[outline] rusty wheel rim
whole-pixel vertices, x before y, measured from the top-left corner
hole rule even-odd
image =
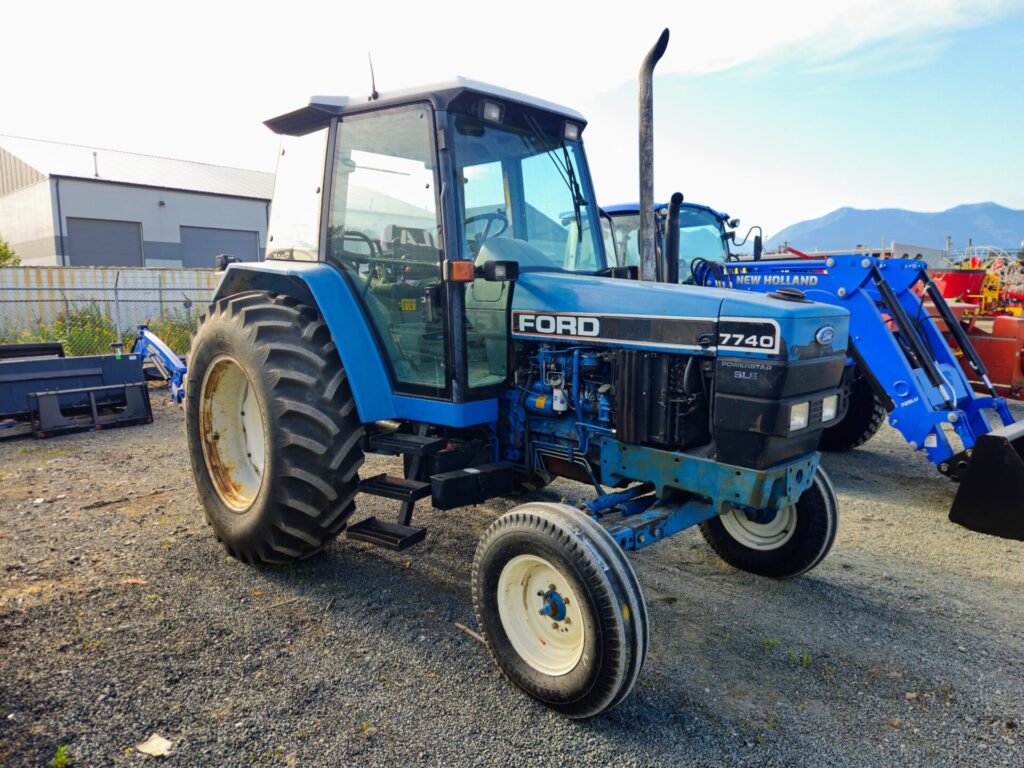
[[[266,449],[261,411],[263,407],[249,378],[239,363],[229,355],[221,355],[213,360],[204,375],[200,393],[200,436],[206,468],[215,491],[223,503],[235,512],[243,512],[251,507],[263,483]]]

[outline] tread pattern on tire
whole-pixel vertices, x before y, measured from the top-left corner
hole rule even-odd
[[[598,603],[598,610],[618,612],[613,604],[613,592],[620,592],[618,600],[632,608],[636,615],[621,623],[619,636],[606,638],[611,644],[611,656],[619,660],[611,675],[601,680],[601,690],[587,692],[586,699],[559,705],[548,703],[570,717],[581,718],[590,717],[611,709],[622,701],[632,689],[646,658],[648,643],[647,607],[634,570],[622,552],[595,521],[567,505],[541,502],[532,502],[520,506],[495,521],[482,536],[474,558],[472,570],[472,595],[478,626],[484,629],[485,623],[481,610],[482,596],[479,591],[481,556],[490,543],[509,531],[530,529],[568,549],[583,566],[586,583],[601,584],[601,589],[593,596]],[[528,682],[510,675],[485,630],[485,641],[490,655],[508,679],[536,698],[545,700],[538,690],[532,690]]]
[[[269,495],[259,512],[265,517],[258,536],[242,545],[219,538],[232,555],[247,562],[281,563],[315,554],[342,530],[355,508],[354,500],[358,490],[358,470],[363,461],[360,439],[364,430],[356,415],[354,398],[329,329],[317,310],[287,296],[254,291],[234,295],[214,303],[202,317],[193,345],[194,352],[223,323],[231,324],[249,338],[268,396],[265,426],[271,435],[271,454],[267,458]],[[192,449],[194,469],[205,472],[201,449],[197,457]],[[199,380],[191,380],[191,388],[198,398]],[[207,520],[215,525],[208,509]]]

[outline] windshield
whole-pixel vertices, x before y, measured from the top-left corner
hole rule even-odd
[[[691,263],[697,258],[719,263],[726,262],[728,255],[721,222],[708,211],[683,207],[680,211],[680,264],[679,275],[682,282],[692,281]],[[614,239],[621,266],[638,266],[640,262],[638,244],[639,214],[621,214],[613,216],[615,226]],[[658,211],[658,220],[663,224],[665,211]]]
[[[518,261],[521,272],[553,270],[594,273],[604,268],[597,210],[589,184],[581,144],[542,132],[540,126],[526,115],[524,128],[488,122],[465,115],[455,116],[454,146],[455,174],[461,193],[461,229],[466,257],[481,263],[490,259]]]

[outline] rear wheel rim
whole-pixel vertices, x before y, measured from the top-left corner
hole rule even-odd
[[[795,505],[790,505],[776,512],[771,520],[762,523],[754,520],[743,510],[734,509],[720,517],[723,526],[732,538],[742,545],[751,549],[763,551],[775,550],[785,545],[794,535],[797,525],[797,511]]]
[[[208,367],[203,378],[200,391],[200,437],[205,465],[215,491],[223,503],[235,512],[244,512],[252,506],[262,486],[266,454],[265,437],[261,415],[262,406],[248,376],[237,360],[226,354],[214,359]]]
[[[563,573],[546,559],[532,554],[515,556],[505,564],[498,579],[497,592],[498,611],[502,626],[514,650],[531,668],[543,674],[557,676],[568,674],[576,667],[582,658],[586,637],[581,603]]]

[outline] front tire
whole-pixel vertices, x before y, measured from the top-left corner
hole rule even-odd
[[[751,573],[772,578],[789,578],[805,573],[818,565],[832,548],[838,528],[838,503],[834,489],[824,469],[819,466],[811,485],[794,504],[763,519],[738,509],[711,519],[699,525],[701,532],[710,547],[728,564]]]
[[[620,703],[632,689],[647,654],[647,609],[635,573],[619,547],[599,525],[583,513],[567,505],[535,502],[521,505],[495,521],[482,536],[474,558],[472,578],[474,609],[492,656],[506,677],[527,694],[569,717],[582,718],[598,715]]]
[[[230,555],[250,563],[282,563],[314,554],[339,533],[353,512],[363,457],[360,442],[363,430],[356,413],[352,392],[329,331],[318,311],[290,297],[262,292],[247,292],[216,301],[203,318],[191,349],[185,405],[188,451],[196,484],[208,520]]]

